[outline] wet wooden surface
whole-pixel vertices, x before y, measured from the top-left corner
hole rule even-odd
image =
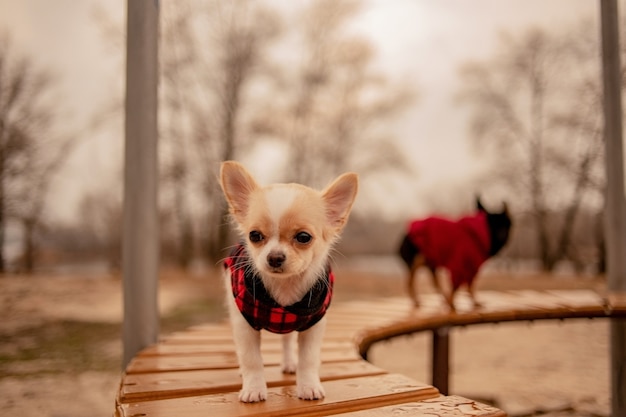
[[[391,374],[361,359],[361,355],[375,342],[397,336],[441,327],[518,320],[561,319],[583,317],[626,317],[626,294],[612,294],[604,297],[587,290],[557,291],[480,292],[479,299],[485,304],[481,310],[472,310],[469,300],[459,299],[457,313],[448,313],[437,296],[422,297],[422,307],[418,310],[412,308],[407,299],[389,298],[379,300],[336,303],[329,309],[327,330],[322,350],[322,365],[320,373],[327,396],[323,400],[307,401],[298,399],[295,393],[295,377],[280,372],[280,336],[263,332],[262,348],[268,387],[268,399],[262,403],[246,404],[239,402],[238,395],[241,384],[230,328],[227,323],[206,324],[164,336],[159,343],[144,350],[133,359],[123,376],[117,398],[116,413],[117,417],[212,416],[317,416],[338,414],[354,417],[377,417],[410,415],[504,417],[504,411],[458,396],[443,396],[433,386],[396,374]]]

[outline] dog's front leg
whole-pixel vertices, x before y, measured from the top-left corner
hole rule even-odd
[[[325,394],[319,378],[319,370],[321,362],[321,346],[326,324],[326,318],[322,318],[319,322],[309,329],[299,333],[298,340],[298,363],[296,376],[297,386],[297,394],[299,398],[307,400],[312,400],[324,398]]]
[[[474,285],[473,281],[468,284],[468,290],[471,300],[472,300],[474,309],[479,309],[483,307],[483,304],[479,301],[477,299]]]
[[[422,254],[417,254],[413,259],[411,264],[409,268],[407,284],[407,288],[409,295],[414,307],[419,309],[420,305],[418,293],[416,288],[417,272],[422,266],[426,266],[426,260]],[[428,267],[432,274],[433,283],[437,285],[437,277],[434,268]]]
[[[456,311],[454,303],[454,299],[456,292],[458,288],[454,287],[450,288],[449,292],[447,293],[444,291],[442,291],[442,294],[448,306],[451,313],[455,313]]]
[[[267,387],[263,371],[263,361],[260,348],[261,339],[259,331],[253,329],[238,312],[231,315],[235,343],[242,379],[242,388],[239,395],[239,400],[243,402],[257,402],[267,400]]]

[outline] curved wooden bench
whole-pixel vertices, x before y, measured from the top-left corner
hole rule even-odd
[[[580,318],[626,318],[626,293],[602,295],[590,290],[549,290],[543,291],[526,290],[522,291],[480,291],[479,298],[484,306],[480,309],[472,309],[471,299],[459,297],[457,301],[458,313],[447,314],[442,310],[440,297],[423,297],[424,301],[419,309],[411,309],[408,300],[400,299],[388,299],[377,302],[375,307],[381,318],[373,322],[363,319],[361,330],[357,332],[355,342],[359,349],[360,354],[365,360],[371,346],[378,342],[400,336],[426,331],[432,331],[432,384],[444,394],[448,393],[450,328],[457,326],[465,326],[513,321],[529,321],[557,319],[561,320]],[[334,314],[355,317],[355,313],[366,308],[371,311],[373,306],[355,302],[346,304],[337,308]],[[338,318],[338,322],[345,322],[347,318]]]
[[[305,401],[295,398],[295,376],[282,374],[279,367],[281,343],[277,335],[263,333],[262,347],[269,392],[268,401],[255,404],[243,404],[238,401],[237,392],[241,387],[230,329],[228,323],[206,324],[164,337],[159,343],[144,350],[132,360],[123,376],[117,398],[115,415],[121,417],[184,416],[316,416],[338,414],[353,416],[377,416],[433,414],[440,416],[476,416],[487,417],[506,416],[503,411],[462,397],[442,395],[443,390],[376,367],[364,360],[370,347],[377,342],[402,335],[429,330],[433,331],[435,341],[443,337],[447,340],[449,327],[518,320],[561,319],[579,317],[626,317],[626,296],[603,298],[590,291],[520,291],[516,292],[479,293],[486,307],[473,312],[461,302],[458,314],[445,314],[438,297],[423,297],[423,307],[418,310],[411,309],[408,300],[391,298],[374,301],[360,301],[337,303],[329,310],[328,325],[322,351],[321,375],[327,394],[325,400]],[[435,350],[444,351],[448,345],[440,344]],[[434,356],[433,364],[442,360]]]

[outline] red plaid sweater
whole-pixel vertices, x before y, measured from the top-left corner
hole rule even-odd
[[[317,323],[324,315],[331,301],[334,278],[332,271],[327,267],[326,273],[301,300],[289,306],[282,306],[276,302],[266,290],[260,278],[250,267],[250,261],[244,245],[237,245],[231,254],[225,261],[224,266],[230,270],[232,290],[235,301],[240,311],[248,323],[256,330],[264,329],[274,333],[284,334],[294,331],[305,331]]]

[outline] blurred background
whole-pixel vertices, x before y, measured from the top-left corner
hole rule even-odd
[[[338,300],[403,294],[401,262],[394,255],[408,219],[434,214],[456,217],[473,211],[478,194],[489,211],[499,211],[505,201],[514,220],[513,236],[503,251],[487,264],[478,289],[545,288],[602,288],[604,284],[603,190],[605,186],[600,51],[599,3],[591,0],[328,0],[288,2],[279,0],[161,0],[160,4],[159,199],[162,266],[160,287],[161,331],[166,332],[223,317],[222,290],[217,274],[224,250],[233,240],[224,217],[226,208],[216,180],[220,162],[231,158],[243,162],[262,183],[298,181],[319,188],[346,170],[360,173],[361,190],[335,260],[342,272],[336,290]],[[120,277],[123,179],[126,2],[119,0],[0,0],[0,315],[0,409],[18,411],[21,416],[57,416],[110,415],[119,381],[121,357],[120,324],[122,318]],[[475,398],[498,394],[497,403],[517,416],[530,416],[537,405],[591,411],[558,415],[608,415],[607,322],[548,328],[543,332],[510,327],[508,332],[485,330],[458,368],[452,390]],[[381,357],[397,358],[402,367],[428,355],[428,341],[420,339]],[[512,367],[494,378],[463,366],[473,362],[493,364],[494,354]],[[427,380],[427,364],[419,365],[412,377]],[[522,339],[540,350],[522,350]],[[535,376],[531,386],[520,365]]]
[[[236,2],[187,0],[161,3],[159,138],[162,262],[184,268],[217,264],[228,239],[223,217],[225,207],[215,179],[220,160],[242,160],[263,182],[294,181],[320,187],[343,171],[357,171],[363,185],[340,251],[345,255],[393,253],[408,218],[434,213],[458,216],[471,210],[478,194],[489,209],[498,211],[505,200],[516,220],[515,234],[502,257],[508,265],[547,270],[564,267],[583,272],[603,271],[602,192],[604,185],[599,47],[599,5],[585,0],[518,1],[398,1]],[[0,6],[1,147],[0,162],[0,270],[11,272],[85,267],[116,270],[120,262],[125,42],[125,3],[121,1],[1,1]]]

